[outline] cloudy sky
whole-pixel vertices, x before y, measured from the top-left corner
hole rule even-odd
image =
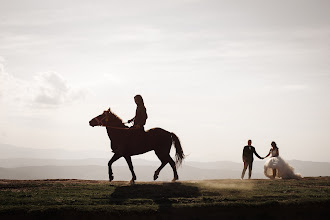
[[[88,121],[109,107],[125,121],[134,116],[136,106],[133,99],[136,94],[142,94],[149,116],[145,129],[159,126],[178,135],[189,160],[200,161],[212,161],[223,160],[240,161],[243,147],[250,138],[261,156],[267,155],[271,141],[276,141],[284,158],[291,159],[329,162],[330,146],[330,0],[278,0],[274,1],[252,0],[219,0],[119,1],[101,0],[97,1],[65,0],[50,1],[40,0],[0,0],[0,143],[23,147],[47,149],[54,148],[76,151],[87,151],[94,155],[95,151],[106,157],[112,156],[109,146],[109,140],[103,127],[89,127]],[[154,153],[148,153],[141,158],[156,160]]]

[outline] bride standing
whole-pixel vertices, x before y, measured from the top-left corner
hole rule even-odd
[[[299,179],[303,177],[299,174],[294,173],[294,169],[285,161],[279,155],[279,149],[274,141],[271,144],[272,148],[270,150],[268,155],[263,158],[265,158],[271,155],[271,159],[267,160],[264,166],[264,174],[269,178],[273,179],[276,177],[286,179]]]

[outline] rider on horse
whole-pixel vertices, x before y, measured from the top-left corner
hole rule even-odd
[[[146,123],[146,119],[148,118],[145,106],[144,105],[143,99],[141,95],[136,95],[134,98],[135,102],[137,106],[136,110],[136,114],[135,117],[129,120],[128,119],[128,123],[132,122],[133,120],[134,124],[132,128],[140,128],[144,130],[144,126]]]

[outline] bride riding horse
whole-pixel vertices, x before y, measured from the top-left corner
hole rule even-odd
[[[94,118],[89,122],[90,126],[105,126],[111,142],[111,147],[114,154],[108,164],[109,181],[113,181],[112,164],[121,157],[124,157],[132,174],[132,180],[129,182],[133,183],[136,179],[131,159],[131,156],[145,153],[154,150],[161,163],[160,167],[154,172],[154,180],[156,180],[162,168],[168,163],[169,163],[173,170],[174,174],[174,178],[172,181],[178,180],[178,176],[176,168],[176,165],[180,165],[185,156],[178,138],[175,134],[167,131],[161,128],[154,128],[145,132],[141,129],[130,128],[124,125],[121,119],[109,109],[98,116]],[[176,150],[176,163],[170,156],[170,150],[173,142]]]

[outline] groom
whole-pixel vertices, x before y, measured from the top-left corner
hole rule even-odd
[[[253,161],[253,154],[254,154],[260,159],[264,159],[258,155],[253,146],[251,146],[252,142],[251,140],[248,140],[248,145],[244,147],[243,151],[243,155],[242,158],[244,163],[244,167],[242,172],[241,179],[243,179],[247,168],[249,167],[249,180],[251,177]]]

